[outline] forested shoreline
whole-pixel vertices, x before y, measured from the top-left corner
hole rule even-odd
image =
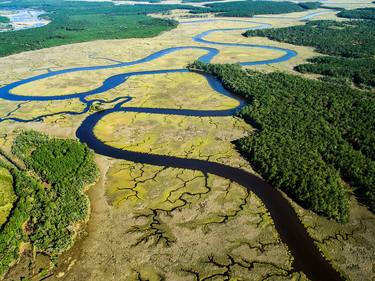
[[[236,142],[238,148],[243,155],[247,157],[256,170],[271,184],[281,189],[303,206],[329,218],[344,222],[348,221],[349,211],[349,200],[348,193],[352,192],[374,212],[375,208],[375,163],[374,158],[375,126],[375,98],[372,93],[356,90],[344,85],[312,80],[278,72],[266,74],[243,69],[238,65],[219,65],[194,62],[189,68],[210,73],[219,78],[227,89],[246,98],[249,104],[242,109],[240,116],[257,128],[256,132]]]
[[[71,246],[77,233],[77,225],[83,222],[88,218],[89,210],[89,201],[84,192],[84,188],[96,180],[98,173],[93,157],[93,153],[85,145],[73,140],[69,140],[50,138],[45,135],[32,131],[26,131],[20,133],[16,138],[12,148],[13,154],[25,163],[27,170],[22,170],[10,164],[0,161],[0,169],[8,170],[11,176],[14,194],[16,198],[13,202],[13,207],[11,212],[0,230],[0,276],[4,276],[13,262],[19,258],[20,251],[42,252],[52,257],[56,256]]]
[[[309,22],[301,26],[295,26],[284,28],[277,28],[261,30],[250,30],[244,33],[245,36],[262,36],[267,37],[272,40],[298,45],[315,47],[317,51],[323,54],[330,55],[330,57],[318,57],[310,59],[308,64],[301,64],[294,69],[303,73],[313,73],[322,75],[334,82],[341,83],[352,84],[362,88],[370,88],[375,87],[375,21],[370,19],[375,19],[375,8],[366,8],[347,11],[341,11],[338,16],[357,20],[344,21],[342,22],[323,20]]]
[[[0,32],[0,57],[9,55],[25,51],[34,50],[67,44],[91,41],[101,39],[113,39],[136,38],[152,37],[178,26],[174,20],[154,18],[147,15],[151,13],[164,12],[178,8],[186,8],[189,6],[175,5],[148,5],[116,6],[110,2],[89,2],[67,1],[49,0],[45,1],[17,0],[7,4],[5,7],[12,9],[22,9],[29,8],[41,10],[47,12],[42,17],[48,18],[51,22],[43,27],[14,31],[4,32]]]

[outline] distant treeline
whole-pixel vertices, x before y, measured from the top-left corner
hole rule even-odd
[[[375,98],[372,92],[359,91],[347,86],[313,80],[282,73],[270,73],[266,74],[243,69],[238,65],[207,65],[196,61],[190,68],[202,70],[217,76],[229,90],[246,98],[250,104],[239,113],[243,118],[257,128],[255,132],[237,142],[238,149],[248,158],[254,167],[268,182],[284,191],[303,206],[329,218],[343,222],[347,221],[349,214],[348,183],[359,198],[373,211],[375,211]]]
[[[191,13],[215,13],[219,16],[232,17],[251,17],[255,15],[264,14],[278,14],[304,11],[307,9],[314,9],[318,7],[318,3],[307,4],[305,3],[301,4],[297,4],[292,2],[284,1],[286,2],[264,1],[254,1],[248,0],[246,1],[229,2],[221,3],[213,3],[204,5],[206,8],[191,10]]]
[[[77,225],[87,220],[89,209],[89,202],[87,197],[84,193],[84,188],[96,180],[98,173],[93,157],[93,153],[85,145],[73,140],[54,139],[33,131],[26,131],[16,137],[12,149],[13,153],[25,162],[28,171],[23,171],[15,167],[0,162],[0,167],[5,167],[10,171],[13,179],[13,190],[17,197],[11,214],[0,230],[0,277],[6,273],[10,265],[19,258],[21,244],[28,245],[25,250],[40,252],[54,256],[69,248],[72,244],[76,235]]]
[[[296,26],[276,29],[254,30],[250,30],[245,33],[245,36],[265,36],[273,40],[299,45],[315,47],[318,52],[330,55],[335,57],[323,58],[314,58],[310,60],[311,64],[306,64],[296,67],[297,71],[314,73],[332,77],[332,81],[352,83],[360,87],[375,87],[375,21],[369,20],[356,20],[343,22],[329,21],[312,21],[300,26]],[[356,15],[359,10],[345,11],[341,16],[348,15]],[[360,9],[364,10],[373,12],[374,9]]]
[[[347,58],[327,56],[325,57],[315,57],[308,60],[310,63],[298,65],[294,69],[302,73],[311,73],[320,74],[326,76],[325,80],[329,80],[333,82],[351,84],[348,82],[352,82],[356,85],[360,87],[375,87],[375,59],[371,58]]]
[[[375,8],[359,8],[361,9],[349,10],[344,10],[337,14],[338,17],[340,17],[352,19],[362,19],[375,20]]]

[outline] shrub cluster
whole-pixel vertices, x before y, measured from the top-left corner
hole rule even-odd
[[[96,180],[98,173],[93,157],[93,153],[84,145],[74,140],[54,139],[33,131],[25,131],[17,136],[12,147],[12,152],[21,159],[32,173],[20,170],[15,167],[10,168],[13,178],[13,188],[17,198],[10,216],[1,231],[0,236],[0,275],[4,275],[10,264],[19,256],[19,248],[21,243],[29,243],[33,249],[46,253],[52,256],[56,255],[69,248],[72,244],[76,235],[77,225],[87,219],[89,211],[89,201],[84,192],[84,188]],[[32,176],[33,172],[36,176]]]

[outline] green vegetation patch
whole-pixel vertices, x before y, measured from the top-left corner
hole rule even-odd
[[[8,17],[0,16],[0,23],[9,23],[10,21]]]
[[[92,15],[67,15],[55,16],[51,23],[43,27],[38,28],[7,32],[0,33],[0,56],[4,56],[29,50],[34,50],[73,43],[83,42],[101,39],[118,39],[157,36],[160,32],[173,29],[176,25],[175,21],[152,18],[142,15],[121,15],[109,16],[102,14]]]
[[[260,36],[267,37],[273,40],[290,43],[291,44],[315,47],[318,52],[330,55],[346,57],[372,57],[375,53],[375,22],[371,21],[349,21],[341,22],[323,20],[319,21],[313,21],[309,22],[304,25],[280,28],[257,30],[248,30],[244,36]]]
[[[26,131],[19,135],[15,140],[12,150],[14,154],[24,161],[27,166],[37,172],[41,179],[53,185],[67,184],[77,186],[74,188],[80,188],[94,181],[97,175],[97,171],[92,155],[87,146],[73,140],[60,139],[50,138],[34,131]]]
[[[257,1],[246,0],[248,1],[229,2],[221,3],[214,3],[203,5],[207,7],[207,8],[192,10],[191,13],[201,13],[203,12],[218,13],[218,16],[235,17],[251,17],[255,15],[262,14],[278,14],[304,11],[305,9],[299,5],[291,2]]]
[[[312,80],[281,73],[273,73],[265,74],[248,70],[243,70],[237,65],[206,65],[195,61],[189,68],[202,70],[216,75],[229,90],[246,98],[251,104],[243,108],[240,114],[246,121],[255,125],[258,129],[255,133],[238,141],[238,148],[250,161],[266,180],[276,187],[280,188],[305,207],[325,216],[343,222],[347,221],[349,213],[349,203],[346,188],[343,179],[352,186],[356,194],[371,210],[375,212],[375,164],[373,157],[375,138],[375,98],[373,93],[355,90],[347,86]]]
[[[330,78],[328,80],[339,83],[342,83],[350,85],[350,82],[352,82],[356,85],[363,88],[370,87],[375,87],[375,59],[369,58],[347,58],[327,56],[328,57],[315,57],[309,60],[310,63],[298,65],[294,69],[302,73],[313,73],[323,75]]]
[[[328,21],[313,21],[301,26],[296,26],[278,29],[250,30],[245,33],[245,36],[264,36],[270,38],[268,39],[299,45],[315,47],[319,53],[331,55],[336,57],[322,58],[315,58],[311,59],[312,65],[304,65],[296,67],[296,70],[302,72],[309,72],[323,75],[334,78],[332,81],[353,83],[360,87],[374,87],[375,75],[374,67],[375,63],[375,21],[348,21],[344,22]]]
[[[14,168],[6,167],[10,169],[14,182],[14,191],[17,195],[19,197],[11,214],[6,223],[2,226],[0,236],[0,276],[3,276],[8,270],[10,265],[19,258],[21,250],[21,244],[25,243],[29,243],[31,239],[28,235],[28,229],[24,228],[25,224],[31,217],[35,211],[41,212],[42,207],[41,202],[37,203],[37,199],[45,194],[45,190],[38,181],[30,176],[26,172],[22,172]],[[0,162],[0,166],[4,167],[6,165]]]
[[[17,198],[17,197],[14,192],[13,187],[13,178],[9,170],[3,167],[0,167],[0,227],[6,222],[9,215],[12,209],[13,205],[13,204]]]
[[[13,153],[25,162],[25,166],[39,176],[32,176],[30,172],[18,170],[14,166],[10,169],[14,182],[13,187],[18,199],[12,212],[7,222],[1,230],[0,241],[0,275],[5,274],[11,263],[19,257],[21,251],[20,246],[26,243],[34,250],[54,256],[69,248],[73,243],[79,224],[87,219],[89,211],[89,201],[84,192],[84,188],[96,180],[98,173],[92,154],[86,146],[76,141],[51,138],[33,131],[22,132],[15,140],[12,149]]]
[[[31,8],[43,10],[47,12],[43,17],[49,18],[52,22],[43,27],[14,31],[0,33],[0,56],[5,56],[25,51],[51,47],[66,44],[90,41],[94,40],[105,39],[144,38],[158,35],[160,32],[169,30],[177,26],[176,22],[171,20],[154,18],[147,16],[147,14],[167,11],[178,8],[183,9],[191,6],[175,5],[122,5],[116,6],[109,2],[80,2],[51,0],[43,1],[28,1],[22,0],[9,3],[7,7],[15,9],[26,8]]]
[[[338,17],[353,19],[362,19],[375,20],[375,8],[358,8],[360,9],[348,10],[344,10],[337,14]]]
[[[305,2],[303,3],[299,3],[298,5],[305,9],[319,9],[317,8],[321,7],[321,2]]]

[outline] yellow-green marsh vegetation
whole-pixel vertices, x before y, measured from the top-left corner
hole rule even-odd
[[[10,172],[6,168],[2,167],[0,167],[0,226],[2,226],[6,221],[9,215],[14,203],[16,199],[16,196],[13,189],[13,178]]]

